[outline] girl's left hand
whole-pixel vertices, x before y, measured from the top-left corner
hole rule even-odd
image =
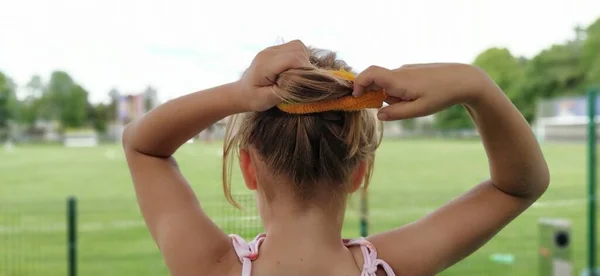
[[[309,55],[307,47],[299,40],[295,40],[287,43],[267,48],[258,53],[252,62],[250,66],[245,72],[242,77],[237,83],[239,87],[240,99],[245,107],[251,111],[264,111],[270,109],[283,101],[274,92],[278,75],[285,71],[295,68],[302,68],[313,67],[309,60]]]
[[[496,85],[483,70],[471,65],[454,63],[435,63],[433,64],[411,64],[392,70],[376,66],[371,66],[357,76],[354,83],[355,87],[354,95],[359,96],[369,87],[376,87],[385,89],[388,96],[386,102],[390,105],[379,110],[378,116],[380,120],[400,120],[430,115],[456,104],[472,105],[484,96],[488,96],[488,91],[495,91]]]

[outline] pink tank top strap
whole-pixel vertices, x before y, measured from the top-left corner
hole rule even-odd
[[[383,268],[387,276],[395,276],[395,274],[390,266],[384,261],[377,258],[377,252],[374,246],[364,238],[358,238],[360,239],[344,240],[344,244],[348,247],[355,246],[360,246],[360,247],[364,260],[361,276],[376,276],[376,272],[379,267]],[[238,235],[232,234],[229,235],[232,241],[232,244],[237,255],[242,265],[242,276],[251,276],[252,261],[256,260],[258,257],[259,248],[267,234],[262,233],[256,236],[254,240],[248,242]]]
[[[242,276],[251,276],[251,271],[252,261],[257,260],[259,248],[264,239],[266,235],[262,234],[258,235],[253,241],[247,242],[241,237],[234,234],[230,234],[230,239],[231,238],[234,249],[239,259],[242,264]]]
[[[356,246],[360,246],[364,260],[361,276],[376,276],[377,269],[380,267],[384,270],[387,276],[395,276],[395,274],[390,266],[384,261],[378,258],[376,249],[370,242],[363,238],[356,239],[350,240],[345,240],[346,247]]]

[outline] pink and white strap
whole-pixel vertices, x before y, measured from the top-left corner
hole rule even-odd
[[[242,276],[251,276],[251,271],[252,261],[256,260],[258,256],[258,250],[266,235],[262,234],[258,235],[255,239],[250,242],[246,242],[244,239],[239,236],[234,234],[230,234],[230,235],[234,249],[239,259],[242,264]]]
[[[386,262],[382,260],[377,258],[377,253],[376,249],[370,242],[363,238],[351,240],[346,243],[347,247],[356,245],[360,246],[364,260],[361,276],[375,276],[379,266],[383,268],[387,276],[395,276],[395,274],[390,266]]]
[[[364,238],[357,239],[344,241],[347,247],[354,246],[360,246],[364,260],[363,268],[360,276],[376,276],[377,268],[382,266],[387,276],[395,276],[395,275],[391,267],[384,261],[377,258],[377,252],[374,246]],[[258,258],[258,254],[259,248],[266,236],[264,233],[257,236],[254,240],[247,242],[239,236],[234,234],[229,235],[231,238],[234,249],[242,265],[242,276],[250,276],[251,272],[252,262]]]

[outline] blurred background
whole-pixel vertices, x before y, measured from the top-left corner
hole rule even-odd
[[[441,275],[590,275],[588,267],[596,261],[592,223],[596,215],[590,211],[596,164],[587,160],[595,155],[593,120],[589,121],[589,104],[600,103],[592,91],[600,87],[600,0],[518,0],[328,1],[304,1],[84,0],[0,0],[0,276],[51,275],[165,275],[169,274],[141,218],[120,145],[120,136],[124,125],[166,101],[185,94],[236,80],[258,52],[280,39],[301,39],[307,45],[334,50],[358,72],[373,64],[393,69],[407,63],[458,62],[475,64],[486,70],[527,118],[540,141],[551,170],[551,186],[544,196],[485,246]],[[367,199],[356,196],[348,208],[343,236],[352,237],[382,231],[414,221],[489,177],[486,156],[472,123],[462,107],[456,106],[430,117],[386,123],[384,143],[378,153],[374,176]],[[250,238],[262,231],[251,194],[245,191],[236,173],[234,191],[244,208],[238,211],[226,202],[221,189],[222,136],[225,119],[185,144],[176,155],[184,173],[191,182],[208,214],[227,232]]]

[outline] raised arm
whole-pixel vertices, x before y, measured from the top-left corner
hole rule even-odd
[[[187,95],[168,102],[151,111],[139,120],[128,125],[123,136],[123,145],[141,212],[151,234],[158,246],[172,275],[187,275],[204,271],[226,253],[230,246],[228,238],[203,212],[191,187],[181,173],[172,154],[184,143],[209,125],[229,115],[237,113],[243,110],[235,101],[231,101],[236,92],[236,87],[233,83]]]
[[[381,68],[372,68],[357,78],[359,94],[363,87],[375,84],[388,89],[390,106],[380,111],[380,119],[393,120],[429,115],[454,104],[463,104],[474,121],[481,136],[489,161],[491,178],[476,186],[472,190],[448,203],[420,220],[395,230],[368,237],[377,247],[382,258],[390,263],[395,270],[402,275],[430,275],[435,274],[454,264],[478,249],[527,208],[544,193],[549,183],[549,172],[540,148],[526,120],[493,81],[480,69],[464,64],[432,64],[408,66],[392,71]]]
[[[172,156],[181,145],[208,126],[230,115],[244,112],[265,110],[282,101],[273,93],[273,82],[279,73],[291,68],[310,66],[304,45],[296,40],[285,44],[263,50],[255,59],[241,80],[184,96],[168,102],[156,108],[137,121],[127,126],[123,136],[123,144],[142,215],[167,264],[172,275],[199,275],[226,274],[219,269],[224,265],[217,265],[220,259],[232,249],[229,238],[203,212],[193,191],[179,170],[177,164]]]

